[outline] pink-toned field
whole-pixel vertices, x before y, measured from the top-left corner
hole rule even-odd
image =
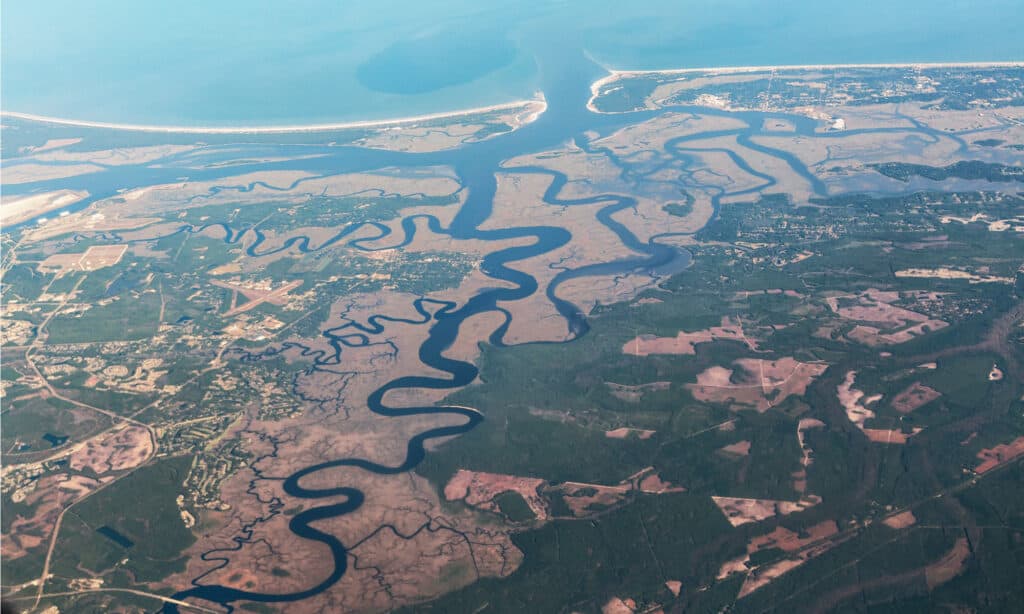
[[[820,503],[820,498],[812,495],[797,501],[785,501],[765,499],[756,499],[712,496],[712,500],[719,508],[733,527],[753,522],[757,522],[778,515],[786,515],[802,511]]]
[[[625,427],[615,429],[606,431],[604,435],[608,438],[619,439],[625,439],[633,436],[643,440],[649,439],[657,432],[653,430],[629,428]]]
[[[741,598],[746,596],[760,588],[769,584],[774,580],[795,568],[803,564],[805,560],[798,558],[792,559],[784,559],[759,568],[751,572],[740,588],[737,598]]]
[[[567,482],[559,485],[558,489],[562,496],[564,501],[576,517],[582,517],[586,516],[596,509],[602,509],[613,506],[623,501],[628,493],[632,490],[632,486],[628,484],[622,484],[611,486],[587,483]]]
[[[902,299],[898,292],[869,289],[858,295],[847,295],[828,298],[826,302],[832,311],[844,319],[869,324],[858,324],[846,335],[849,339],[869,346],[892,345],[906,342],[918,336],[947,327],[947,322],[930,318],[926,315],[892,304]],[[913,295],[909,298],[929,298],[930,296],[917,297]]]
[[[941,558],[925,568],[925,576],[928,588],[932,589],[951,580],[964,571],[964,565],[972,553],[966,537],[959,537],[953,547]]]
[[[518,493],[525,501],[538,519],[545,519],[549,515],[544,501],[537,492],[544,483],[543,479],[509,475],[470,471],[459,469],[444,488],[445,498],[449,501],[462,500],[470,505],[496,513],[500,511],[493,499],[499,494],[510,491]]]
[[[793,552],[801,549],[811,543],[830,537],[838,532],[838,526],[834,520],[827,520],[805,529],[808,537],[800,537],[799,534],[784,527],[780,526],[770,533],[756,537],[749,542],[747,548],[749,554],[767,548],[778,548],[787,552]]]
[[[651,473],[642,478],[637,485],[637,489],[642,492],[649,494],[660,494],[674,492],[685,492],[686,489],[672,484],[664,480],[657,473]]]
[[[727,404],[734,410],[755,409],[762,413],[791,396],[804,394],[808,385],[827,369],[827,365],[820,363],[804,363],[787,357],[778,360],[740,359],[733,363],[737,369],[714,366],[697,375],[697,383],[687,385],[696,399],[709,402]]]
[[[883,395],[876,395],[866,398],[864,392],[853,387],[856,375],[856,371],[848,371],[844,380],[837,388],[837,394],[839,402],[844,408],[848,419],[872,442],[887,444],[905,444],[909,437],[921,431],[921,427],[915,427],[909,434],[893,429],[886,429],[866,428],[865,425],[868,420],[875,418],[876,413],[864,405],[878,402]]]
[[[1003,444],[981,450],[976,456],[982,461],[975,469],[975,473],[982,474],[993,469],[1001,464],[1016,458],[1024,454],[1024,437],[1020,437],[1007,444]]]
[[[685,492],[685,488],[674,485],[662,479],[652,467],[648,467],[612,486],[591,483],[567,482],[551,487],[552,491],[559,492],[576,517],[584,517],[593,513],[594,509],[603,509],[623,502],[630,493],[660,494]]]
[[[637,605],[633,599],[629,598],[623,599],[619,597],[612,597],[609,601],[604,604],[601,609],[601,614],[635,614]]]
[[[743,440],[735,443],[724,446],[718,451],[728,457],[744,457],[749,455],[751,446],[751,442],[747,440]]]
[[[720,567],[717,577],[720,581],[734,574],[746,574],[737,597],[742,598],[770,583],[779,577],[800,566],[807,561],[828,551],[849,537],[840,536],[838,524],[830,518],[803,530],[807,537],[781,526],[769,533],[754,537],[748,541],[746,554],[727,561]],[[758,551],[777,548],[788,554],[784,558],[759,565],[751,563],[751,556]]]
[[[911,433],[905,433],[901,431],[893,429],[881,429],[863,428],[862,430],[869,440],[876,443],[891,444],[906,444],[909,438],[921,431],[921,428],[915,427]]]
[[[29,512],[27,516],[17,513],[10,521],[10,530],[0,542],[0,551],[6,560],[13,560],[26,555],[30,549],[41,547],[50,536],[61,512],[68,504],[83,497],[115,478],[110,476],[97,479],[79,475],[74,476],[64,473],[41,477],[32,490],[22,499]]]
[[[99,475],[114,471],[120,471],[136,467],[147,460],[153,451],[153,443],[147,430],[138,426],[129,426],[122,429],[113,431],[103,436],[90,440],[82,447],[74,451],[70,458],[70,467],[77,471],[89,470]]]
[[[743,342],[750,350],[757,350],[756,342],[747,338],[739,321],[723,316],[720,326],[693,332],[680,331],[675,337],[659,337],[651,335],[640,335],[624,344],[622,350],[626,354],[638,356],[646,356],[654,354],[695,354],[695,344],[706,343],[716,340],[733,340]]]
[[[848,537],[837,537],[815,543],[799,550],[786,558],[750,570],[736,598],[741,598],[748,595],[808,561],[829,551]]]
[[[804,418],[799,420],[797,428],[797,434],[798,442],[802,451],[801,464],[805,468],[811,465],[813,461],[813,457],[811,455],[813,451],[805,442],[805,431],[812,429],[823,428],[827,425],[820,420],[813,418]]]
[[[897,411],[904,414],[909,413],[939,397],[941,393],[919,382],[915,382],[894,397],[891,403],[892,407]]]
[[[549,520],[551,516],[545,496],[554,494],[561,497],[572,512],[574,517],[581,518],[624,502],[632,493],[657,494],[684,492],[684,488],[672,484],[662,479],[650,466],[613,485],[578,482],[565,482],[549,486],[544,479],[473,471],[461,469],[449,480],[444,490],[445,498],[449,501],[461,500],[470,506],[495,513],[501,513],[494,497],[509,491],[518,493],[527,503],[539,522]]]
[[[884,525],[894,529],[901,529],[913,526],[916,522],[916,518],[911,510],[907,510],[888,517],[882,521]]]

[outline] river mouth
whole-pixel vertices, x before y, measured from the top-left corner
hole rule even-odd
[[[342,149],[301,165],[328,172],[386,165],[400,168],[426,164],[450,166],[468,195],[448,229],[443,229],[437,219],[425,215],[431,228],[458,238],[493,242],[519,238],[532,239],[527,245],[502,249],[487,254],[479,265],[489,278],[505,283],[500,287],[483,288],[463,303],[441,303],[422,297],[413,304],[424,319],[415,323],[430,325],[428,337],[418,348],[418,361],[444,377],[409,376],[391,380],[368,395],[366,406],[375,414],[392,419],[441,414],[460,418],[462,423],[425,430],[407,440],[405,458],[398,464],[384,465],[357,457],[331,458],[295,471],[284,479],[283,489],[290,497],[308,500],[313,504],[291,518],[288,529],[297,536],[325,545],[331,552],[330,574],[316,585],[297,592],[279,594],[200,583],[173,596],[177,600],[197,599],[227,605],[241,601],[281,603],[305,600],[331,588],[348,570],[348,548],[339,538],[316,528],[315,523],[355,512],[363,505],[367,493],[342,484],[330,487],[310,487],[311,476],[339,468],[353,468],[379,475],[392,475],[411,471],[424,461],[430,441],[467,433],[487,418],[475,409],[446,404],[392,407],[384,401],[390,391],[425,389],[454,391],[475,381],[479,372],[476,365],[444,356],[465,321],[486,312],[504,312],[501,304],[521,300],[543,291],[565,323],[568,342],[583,337],[590,329],[587,318],[591,306],[575,304],[558,296],[558,287],[575,279],[597,276],[641,274],[666,278],[685,269],[692,262],[690,252],[658,241],[679,234],[668,232],[644,242],[614,217],[637,206],[636,198],[613,193],[574,198],[560,196],[570,178],[564,173],[541,166],[511,166],[506,160],[572,142],[586,152],[594,136],[653,115],[649,112],[632,115],[603,115],[590,112],[585,106],[590,83],[576,77],[554,87],[553,115],[505,136],[450,151],[416,154]],[[493,210],[499,174],[540,175],[550,182],[542,197],[544,204],[565,208],[600,205],[595,220],[637,255],[560,271],[543,290],[535,277],[518,269],[515,263],[567,246],[574,235],[562,227],[525,225],[498,229],[480,229]],[[184,227],[175,232],[204,233],[214,229],[227,245],[245,245],[245,253],[253,258],[274,253],[263,248],[265,237],[262,231],[232,228],[228,221],[214,221],[199,227]],[[362,342],[365,327],[352,324],[321,331],[333,341],[334,354],[315,359],[316,365],[339,365],[345,347]],[[340,241],[362,250],[359,240],[347,240],[360,226],[344,227],[324,242],[315,245],[308,237],[294,237],[276,250],[296,248],[303,253],[314,253]],[[670,153],[682,162],[688,160],[684,145],[694,136],[670,140]],[[752,122],[750,127],[730,131],[739,139],[748,138],[760,130],[760,122]],[[505,325],[489,339],[494,346],[503,347]],[[798,132],[813,133],[814,121],[795,122]],[[165,612],[179,611],[171,602],[164,607]],[[387,319],[385,314],[371,316],[370,322]],[[763,176],[769,186],[775,181],[773,177]],[[244,192],[252,186],[232,186]],[[788,162],[796,166],[800,162],[791,157]],[[577,77],[585,72],[575,65]],[[202,556],[216,556],[213,550]]]
[[[263,126],[345,122],[410,116],[492,105],[530,97],[539,87],[545,69],[532,61],[554,43],[568,55],[588,53],[603,65],[624,70],[703,66],[904,61],[955,61],[1015,59],[1023,52],[1016,29],[1019,2],[1008,0],[942,4],[915,0],[897,5],[879,0],[853,5],[832,0],[815,4],[772,5],[771,11],[755,0],[693,4],[657,0],[641,4],[577,0],[546,6],[515,2],[490,5],[453,0],[437,3],[344,3],[310,0],[297,7],[254,8],[241,0],[180,5],[128,5],[108,0],[99,3],[23,4],[4,7],[2,99],[4,110],[100,122],[182,126]],[[895,30],[884,23],[901,23]]]
[[[417,354],[423,365],[446,375],[442,377],[408,377],[391,380],[368,395],[366,406],[376,414],[395,420],[427,414],[445,414],[462,419],[458,424],[426,430],[404,441],[406,454],[400,463],[384,465],[355,457],[329,458],[282,477],[285,494],[312,503],[287,524],[293,535],[327,546],[331,554],[328,576],[311,587],[289,593],[248,591],[195,580],[193,586],[174,595],[175,599],[198,599],[227,605],[243,600],[268,603],[301,601],[330,589],[348,572],[348,548],[339,538],[316,528],[318,522],[352,513],[362,506],[366,493],[343,484],[315,489],[306,477],[337,467],[352,467],[378,475],[402,473],[416,468],[424,459],[429,441],[466,433],[486,418],[471,408],[449,405],[391,407],[384,400],[387,392],[406,389],[454,390],[470,383],[479,375],[476,365],[444,356],[456,338],[461,324],[479,314],[502,311],[501,302],[523,300],[542,290],[536,278],[515,268],[515,262],[553,251],[569,243],[574,235],[562,227],[536,225],[527,219],[514,228],[481,230],[494,206],[498,175],[510,172],[544,175],[551,187],[543,194],[543,203],[558,207],[601,205],[596,220],[636,255],[561,271],[543,290],[565,324],[570,342],[588,333],[587,305],[575,304],[558,296],[558,285],[588,276],[642,273],[654,276],[669,276],[683,271],[690,264],[690,253],[657,239],[641,240],[615,217],[637,206],[636,199],[611,193],[583,199],[559,196],[568,181],[567,174],[540,167],[508,167],[508,159],[571,143],[588,152],[588,142],[630,123],[657,116],[660,111],[623,115],[603,115],[589,112],[585,106],[594,65],[555,46],[542,61],[551,111],[536,122],[505,136],[449,151],[422,153],[371,151],[357,147],[301,146],[304,152],[317,154],[316,158],[275,163],[272,168],[328,174],[351,173],[385,167],[410,168],[441,165],[451,167],[468,196],[451,225],[443,228],[437,218],[423,216],[435,233],[443,231],[454,238],[493,242],[517,238],[531,238],[531,244],[488,253],[479,266],[488,277],[505,283],[501,288],[485,288],[461,304],[428,305],[425,298],[415,304],[431,332]],[[230,219],[216,219],[202,225],[179,227],[174,233],[203,233],[223,239],[224,244],[241,247],[250,258],[293,248],[309,254],[341,242],[362,250],[358,239],[351,239],[359,226],[341,227],[327,240],[315,241],[307,236],[295,236],[279,248],[265,248],[266,236],[259,228],[233,226]],[[93,196],[89,202],[115,195],[125,184],[150,185],[178,180],[182,170],[174,165],[165,168],[129,167],[115,175],[83,178]],[[760,131],[757,113],[733,113],[733,117],[749,120],[747,127],[721,131],[749,149],[773,155],[811,185],[818,196],[826,196],[827,190],[795,156],[768,149],[750,140]],[[353,330],[324,330],[320,333],[336,342],[334,355],[317,358],[317,367],[338,362]],[[754,172],[741,158],[734,162],[764,181],[758,187],[734,190],[728,196],[750,196],[777,183],[775,176]],[[236,175],[237,169],[208,167],[191,171],[190,180],[216,179]],[[669,142],[669,154],[686,161],[690,137],[680,137]],[[793,119],[795,136],[812,136],[817,125],[809,119]],[[422,93],[457,86],[429,80],[407,86]],[[470,81],[500,69],[498,62],[477,66],[477,77],[461,76]],[[214,187],[250,192],[258,182]],[[400,64],[415,50],[402,48],[390,61]],[[491,339],[493,345],[502,346],[500,334]],[[701,109],[702,114],[715,115],[716,111]],[[178,611],[171,603],[165,611]],[[717,205],[725,190],[713,200]]]

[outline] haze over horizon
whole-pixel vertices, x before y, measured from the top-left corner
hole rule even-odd
[[[89,121],[170,125],[276,125],[368,120],[451,111],[529,98],[542,86],[544,53],[583,52],[600,64],[621,69],[653,69],[778,64],[987,61],[1024,59],[1018,24],[1024,23],[1024,6],[1012,0],[888,2],[881,0],[857,3],[834,0],[807,5],[753,0],[630,3],[570,1],[541,6],[525,1],[480,4],[463,0],[429,4],[403,0],[351,3],[310,0],[289,4],[241,2],[123,3],[109,0],[89,4],[65,0],[55,3],[5,3],[2,25],[2,108],[9,111]],[[893,18],[876,19],[881,10]]]

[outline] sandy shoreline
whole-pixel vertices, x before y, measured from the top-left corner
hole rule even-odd
[[[481,107],[389,119],[329,123],[268,126],[182,126],[115,123],[52,117],[12,111],[0,111],[0,116],[48,124],[126,131],[192,134],[270,134],[312,132],[329,132],[362,128],[382,128],[420,122],[462,117],[498,111],[524,110],[515,118],[516,128],[536,120],[548,108],[543,92],[538,91],[535,98]],[[622,70],[608,68],[609,74],[593,82],[590,87],[591,95],[586,107],[593,112],[599,112],[593,104],[603,86],[625,78],[644,75],[675,75],[699,73],[729,74],[775,70],[879,69],[894,68],[999,68],[1024,67],[1024,61],[993,61],[989,62],[957,62],[929,63],[925,62],[781,65],[705,67],[641,70]]]
[[[0,225],[7,227],[19,224],[74,204],[89,196],[87,191],[65,190],[22,196],[7,197],[0,202]]]
[[[677,75],[699,73],[730,74],[767,71],[772,70],[807,70],[915,68],[929,69],[948,68],[1003,68],[1024,67],[1024,61],[993,61],[991,62],[956,62],[934,63],[921,62],[893,63],[827,64],[783,65],[741,66],[686,68],[651,70],[620,70],[608,68],[609,74],[591,84],[591,96],[586,105],[589,111],[600,113],[593,104],[603,86],[625,78],[646,75]]]
[[[58,125],[126,131],[189,134],[270,134],[312,132],[330,132],[362,128],[382,128],[420,122],[476,115],[498,111],[510,111],[521,109],[529,112],[520,114],[517,119],[518,126],[533,121],[545,111],[547,106],[543,93],[539,92],[536,98],[474,108],[389,119],[301,125],[259,126],[182,126],[135,124],[127,124],[60,118],[10,111],[0,111],[0,117],[5,117]]]

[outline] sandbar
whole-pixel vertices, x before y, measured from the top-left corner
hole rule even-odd
[[[547,109],[547,103],[542,93],[538,92],[534,99],[520,100],[488,106],[398,118],[331,123],[266,126],[184,126],[137,124],[127,124],[60,118],[10,111],[0,111],[0,116],[51,124],[125,131],[197,134],[268,134],[306,132],[329,132],[349,129],[382,127],[474,115],[526,107],[532,111],[524,116],[523,123],[528,123],[534,120]]]
[[[0,206],[0,221],[5,225],[14,225],[78,202],[88,196],[88,192],[66,190],[49,192],[24,196],[13,197],[4,201]]]

